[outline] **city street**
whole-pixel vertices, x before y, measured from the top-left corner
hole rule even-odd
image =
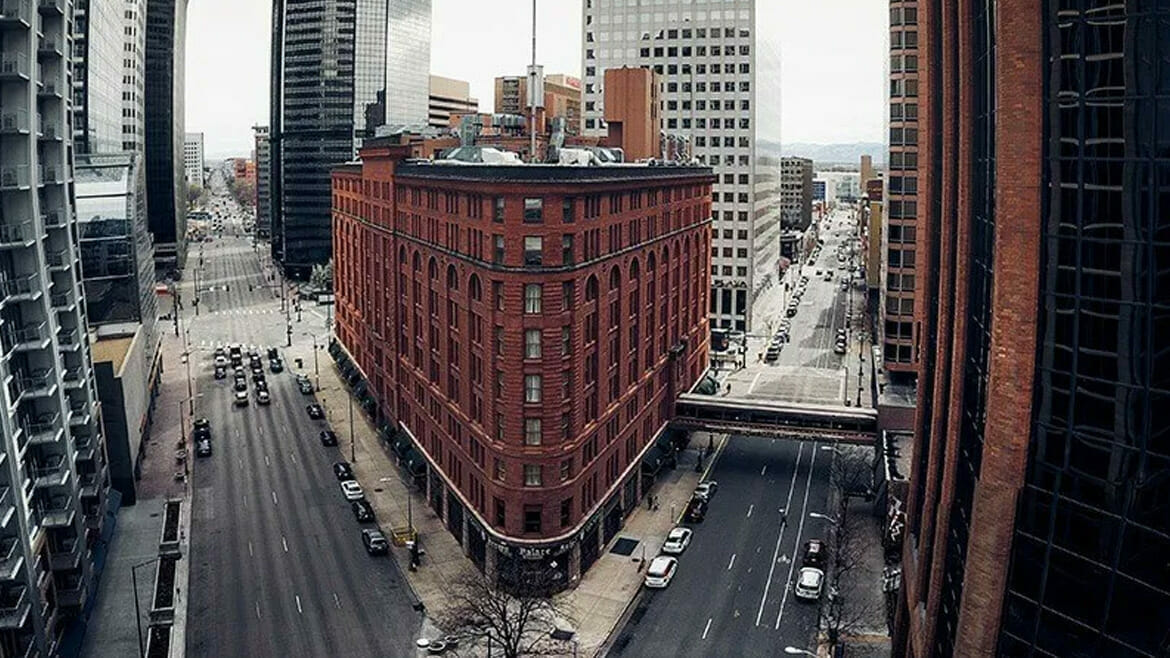
[[[190,611],[187,650],[190,656],[342,655],[371,656],[411,655],[421,616],[411,609],[401,577],[389,558],[368,556],[362,544],[359,525],[341,492],[330,465],[347,457],[349,446],[323,447],[317,436],[327,424],[309,419],[304,407],[315,399],[296,390],[291,362],[284,373],[265,372],[272,398],[271,406],[258,406],[251,377],[248,382],[249,406],[233,407],[232,378],[213,379],[214,346],[231,342],[283,349],[287,340],[285,317],[249,236],[228,236],[203,244],[202,252],[192,244],[184,286],[181,330],[189,341],[191,374],[196,380],[195,415],[210,418],[214,454],[193,461],[194,508],[192,513]],[[321,338],[325,333],[323,318],[308,312],[300,323],[292,311],[293,341],[308,342],[311,324]],[[194,271],[202,260],[204,265],[199,277],[199,316],[193,315]]]

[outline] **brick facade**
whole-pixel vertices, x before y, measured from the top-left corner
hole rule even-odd
[[[635,503],[620,488],[636,490],[640,459],[673,414],[673,398],[696,382],[706,368],[712,174],[708,168],[447,165],[404,162],[413,147],[376,144],[362,150],[362,163],[334,170],[333,217],[337,337],[364,374],[383,414],[411,437],[450,497],[440,507],[455,505],[500,549],[577,543],[583,529],[617,493],[622,510]]]

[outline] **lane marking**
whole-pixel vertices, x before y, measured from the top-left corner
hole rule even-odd
[[[299,595],[295,595],[294,597],[296,602],[296,606],[299,614],[303,614],[303,610],[301,602]]]
[[[249,555],[250,557],[254,557],[253,546],[252,542],[248,540],[248,549]]]
[[[242,497],[242,505],[246,510],[247,506],[247,499],[246,497]]]
[[[796,539],[794,546],[793,557],[790,563],[789,571],[786,583],[791,583],[792,579],[792,575],[796,565],[796,552],[800,550],[800,540],[806,516],[808,498],[812,479],[813,479],[813,470],[815,463],[816,454],[819,450],[814,442],[809,468],[804,497],[800,514]],[[786,585],[774,629],[779,630],[790,587]]]
[[[769,571],[759,609],[757,615],[755,625],[759,626],[772,580],[779,553],[780,546],[786,524],[781,523]],[[793,494],[798,474],[799,466],[805,442],[801,442],[799,447],[787,501],[784,509],[787,510]]]
[[[281,539],[283,548],[285,553],[289,552],[288,546],[284,535],[283,534]]]
[[[750,518],[754,509],[754,504],[750,504],[746,516],[748,518]]]
[[[731,570],[734,564],[736,556],[737,555],[733,553],[731,556],[727,570]]]
[[[333,598],[336,606],[339,610],[341,607],[340,601],[336,592],[333,593]]]
[[[257,618],[260,619],[261,617],[260,606],[258,600],[255,604],[255,613]]]
[[[271,493],[272,499],[274,504],[278,504],[277,497],[277,496],[274,490],[272,490]]]
[[[264,457],[266,466],[270,466],[270,460],[268,455],[264,455],[266,456]]]
[[[765,475],[767,467],[766,463],[762,468],[761,472],[761,476]]]
[[[289,453],[291,458],[292,463],[296,463],[296,458],[295,453]]]
[[[759,379],[763,372],[762,370],[756,374],[751,383],[748,390],[748,394],[750,395],[754,389]]]
[[[704,631],[702,635],[702,639],[706,639],[711,625],[712,623],[712,618],[709,618],[705,627]]]

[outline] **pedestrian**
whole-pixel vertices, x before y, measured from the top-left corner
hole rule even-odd
[[[757,363],[762,362],[763,356],[763,352],[758,352],[757,355]]]

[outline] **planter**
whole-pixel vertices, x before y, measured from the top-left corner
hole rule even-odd
[[[181,554],[180,545],[180,520],[182,505],[181,501],[173,500],[166,502],[164,506],[164,518],[159,545],[159,552],[161,556],[177,557]]]

